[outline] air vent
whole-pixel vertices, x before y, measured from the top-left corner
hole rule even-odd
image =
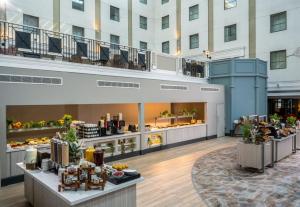
[[[219,88],[209,87],[201,87],[201,91],[206,92],[218,92],[220,89]]]
[[[140,87],[140,83],[128,82],[122,82],[112,81],[98,80],[97,83],[98,87],[108,87],[125,88],[132,88],[139,89]]]
[[[182,85],[174,85],[164,84],[160,84],[160,89],[163,90],[188,90],[188,86]]]
[[[11,83],[15,83],[32,84],[36,84],[55,85],[62,85],[63,80],[62,78],[52,77],[33,76],[22,75],[4,74],[0,74],[0,82]]]

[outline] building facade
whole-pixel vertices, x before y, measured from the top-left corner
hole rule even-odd
[[[49,0],[45,1],[29,0],[22,1],[14,0],[5,0],[5,5],[1,7],[5,14],[1,16],[9,22],[28,25],[61,32],[138,48],[146,49],[158,54],[166,54],[153,59],[153,66],[160,64],[165,69],[169,70],[168,65],[177,66],[168,58],[187,57],[204,61],[208,60],[203,52],[208,50],[212,60],[240,57],[245,58],[258,58],[268,62],[268,92],[270,113],[298,113],[298,97],[300,93],[300,73],[297,71],[300,63],[300,39],[298,35],[300,27],[297,21],[300,17],[300,2],[296,0],[266,0],[262,1],[256,0],[161,0],[157,1],[143,0],[129,0],[125,1],[115,0]],[[277,104],[282,102],[291,104]]]

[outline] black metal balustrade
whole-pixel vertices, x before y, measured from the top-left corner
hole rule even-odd
[[[150,64],[151,52],[149,51],[109,43],[97,40],[46,30],[23,25],[16,24],[3,21],[0,21],[0,54],[29,57],[34,58],[42,58],[87,64],[106,66],[118,68],[122,68],[145,71],[150,71]]]
[[[205,76],[205,63],[203,62],[192,60],[187,59],[183,58],[182,61],[182,70],[184,75],[195,77],[202,78],[206,77]]]

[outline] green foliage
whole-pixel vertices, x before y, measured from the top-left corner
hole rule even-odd
[[[76,129],[72,128],[71,129],[70,128],[64,136],[63,139],[69,143],[78,143],[78,138],[76,133]]]
[[[194,107],[191,111],[192,116],[193,115],[196,115],[197,111],[196,107],[195,109]]]
[[[270,115],[270,120],[275,122],[279,122],[281,118],[277,113],[272,114],[274,115]]]
[[[77,142],[69,142],[69,151],[70,161],[71,159],[74,163],[76,160],[76,159],[80,158],[80,147]]]
[[[244,140],[245,139],[246,139],[250,138],[251,134],[251,130],[250,132],[251,128],[251,125],[247,123],[245,124],[241,127]]]
[[[67,133],[63,136],[63,140],[67,142],[68,142],[69,146],[69,152],[70,160],[74,162],[76,162],[77,159],[80,158],[80,147],[78,143],[78,138],[76,133],[76,129],[72,128],[67,131]]]
[[[72,115],[67,114],[63,114],[65,115],[61,118],[64,120],[64,126],[68,129],[69,129],[72,122]]]
[[[288,116],[290,117],[287,117],[287,123],[291,126],[295,126],[296,122],[296,117],[292,116]]]

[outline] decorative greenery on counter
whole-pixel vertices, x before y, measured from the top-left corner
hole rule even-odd
[[[296,122],[297,118],[293,116],[291,116],[287,117],[287,121],[286,119],[288,125],[291,127],[295,127],[296,126]]]
[[[70,161],[76,163],[80,158],[80,145],[78,143],[78,138],[76,133],[76,129],[72,128],[70,128],[63,136],[63,140],[67,142],[68,142],[69,146],[69,151]]]
[[[260,144],[260,143],[269,141],[270,139],[269,135],[270,131],[268,128],[263,127],[259,127],[246,122],[242,125],[241,130],[242,128],[243,140],[244,142],[250,144]]]
[[[280,121],[281,117],[276,113],[272,115],[270,115],[270,119],[271,123],[277,126],[279,123],[280,125]]]

